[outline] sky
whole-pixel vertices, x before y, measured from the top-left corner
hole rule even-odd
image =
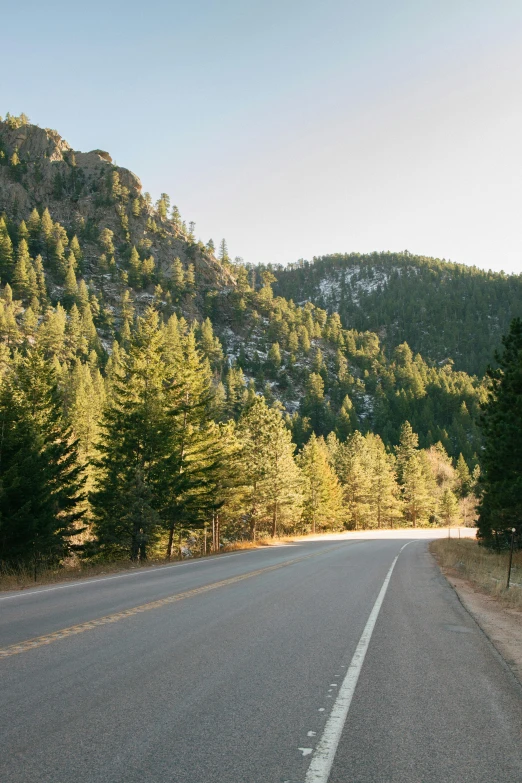
[[[226,239],[230,254],[252,263],[285,263],[335,252],[408,251],[509,273],[522,274],[522,2],[518,0],[227,0],[190,0],[58,2],[26,2],[3,7],[0,55],[0,115],[26,113],[38,126],[55,128],[76,150],[108,149],[116,163],[135,172],[154,199],[166,191],[185,219],[196,223],[196,236],[204,241]]]

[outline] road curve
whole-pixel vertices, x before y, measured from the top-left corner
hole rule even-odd
[[[0,674],[2,705],[0,716],[0,780],[10,783],[173,783],[345,783],[512,783],[522,779],[522,698],[518,683],[440,574],[421,539],[406,546],[404,539],[306,542],[118,576],[0,596]],[[327,771],[317,760],[342,702],[343,685],[351,678],[353,689]]]

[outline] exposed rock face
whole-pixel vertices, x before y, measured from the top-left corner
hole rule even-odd
[[[167,274],[173,259],[179,257],[184,265],[194,264],[198,290],[198,306],[206,290],[219,290],[234,284],[232,276],[202,244],[191,240],[184,229],[177,227],[167,218],[161,218],[150,202],[143,197],[141,183],[138,177],[127,169],[115,166],[109,153],[99,149],[84,153],[74,150],[56,131],[27,124],[0,122],[0,213],[5,212],[16,222],[27,218],[35,206],[40,212],[47,207],[54,221],[58,221],[73,233],[83,234],[82,244],[86,246],[86,257],[94,269],[101,251],[97,239],[105,227],[113,231],[116,261],[118,266],[133,245],[145,248],[154,258],[156,268]],[[16,152],[20,163],[13,166],[10,161]]]

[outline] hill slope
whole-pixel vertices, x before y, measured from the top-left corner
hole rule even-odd
[[[316,258],[311,262],[301,262],[274,270],[278,279],[275,293],[301,301],[308,300],[330,312],[339,312],[344,327],[377,332],[386,346],[391,347],[406,341],[414,352],[419,352],[428,360],[441,363],[451,357],[457,368],[473,374],[482,375],[500,343],[501,335],[507,332],[511,319],[522,314],[522,275],[508,275],[490,272],[407,253],[374,253],[369,255],[339,254]]]
[[[134,173],[113,165],[110,154],[99,150],[87,153],[76,152],[55,131],[40,129],[21,117],[0,123],[0,276],[14,291],[4,289],[0,305],[0,338],[9,350],[36,342],[59,365],[66,390],[78,364],[103,373],[114,346],[125,350],[137,315],[152,304],[164,324],[175,314],[182,331],[193,329],[200,349],[208,363],[220,417],[237,419],[252,388],[283,404],[296,445],[302,446],[312,431],[325,436],[333,430],[342,440],[355,430],[379,432],[387,445],[397,444],[401,425],[407,418],[419,435],[422,448],[441,441],[453,457],[462,452],[470,464],[475,462],[481,442],[475,419],[485,391],[482,381],[452,367],[451,362],[433,363],[451,358],[450,345],[431,328],[417,328],[419,308],[429,312],[430,296],[422,294],[425,276],[439,293],[440,320],[458,308],[448,280],[451,267],[415,261],[410,257],[340,257],[277,272],[279,280],[274,291],[271,270],[232,264],[225,251],[218,260],[211,244],[204,246],[187,228],[165,194],[153,205]],[[519,278],[498,281],[509,291],[515,309]],[[422,340],[428,361],[402,341],[407,331],[415,350]],[[503,328],[496,310],[489,335],[493,338]],[[466,317],[471,321],[474,310],[470,302]],[[452,275],[466,278],[460,267]],[[492,353],[483,344],[480,356]],[[338,307],[345,320],[344,325],[334,308]]]

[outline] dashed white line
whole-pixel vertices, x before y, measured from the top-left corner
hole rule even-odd
[[[378,616],[395,566],[400,554],[411,541],[402,547],[392,563],[368,619],[329,716],[322,735],[315,749],[304,783],[328,783],[328,779],[345,722],[348,714],[352,699]]]

